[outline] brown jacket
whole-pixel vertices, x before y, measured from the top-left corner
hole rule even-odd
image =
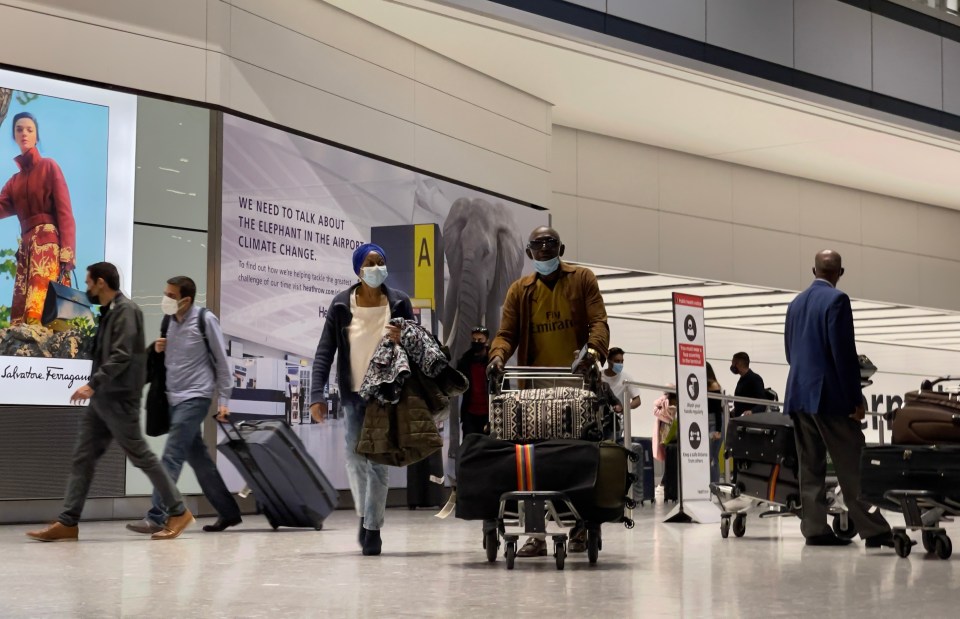
[[[609,330],[606,310],[596,277],[589,269],[561,262],[562,277],[570,277],[574,285],[570,286],[572,317],[577,326],[577,342],[580,349],[587,343],[599,353],[601,362],[605,361],[609,344]],[[504,303],[499,331],[491,346],[490,357],[499,356],[506,362],[517,352],[519,365],[529,365],[528,355],[530,346],[532,297],[538,275],[532,274],[515,281],[509,288]]]

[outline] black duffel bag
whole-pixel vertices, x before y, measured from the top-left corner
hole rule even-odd
[[[145,427],[147,435],[156,437],[167,434],[170,428],[170,409],[166,389],[165,353],[156,351],[155,346],[150,344],[147,355],[147,368],[146,379],[149,385],[145,403],[146,415]],[[161,338],[166,338],[170,317],[164,316],[161,326]]]
[[[600,461],[600,449],[598,444],[580,440],[558,439],[541,441],[524,446],[478,434],[466,435],[461,445],[457,466],[457,487],[456,518],[468,520],[490,520],[498,518],[501,495],[506,492],[525,490],[565,492],[577,508],[593,504]]]

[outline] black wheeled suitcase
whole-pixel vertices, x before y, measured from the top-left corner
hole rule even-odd
[[[796,467],[797,455],[793,422],[788,416],[775,412],[764,412],[741,416],[730,420],[726,437],[726,448],[730,457],[758,463],[774,464],[784,464],[790,468]]]
[[[220,424],[227,436],[217,447],[237,469],[253,492],[258,504],[272,527],[310,527],[320,530],[324,521],[337,506],[339,498],[338,494],[290,427],[282,421],[265,420]]]
[[[913,490],[928,491],[939,497],[960,501],[960,445],[927,446],[923,445],[882,445],[865,447],[861,455],[861,499],[871,504],[887,508],[898,509],[898,505],[885,500],[884,493],[893,490]]]
[[[633,498],[641,505],[647,501],[655,502],[654,469],[652,445],[652,438],[632,437],[632,450],[639,455],[639,461],[634,464],[634,472],[636,479],[633,488]]]

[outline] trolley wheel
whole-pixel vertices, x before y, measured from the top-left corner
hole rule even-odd
[[[921,536],[924,549],[929,553],[934,553],[936,550],[936,545],[937,533],[930,531],[923,531]]]
[[[324,525],[322,521],[318,521],[314,523],[314,528],[317,532],[318,531],[322,530]]]
[[[730,531],[731,523],[731,517],[726,516],[721,519],[720,531],[722,538],[727,539],[729,535]]]
[[[517,549],[517,541],[510,541],[506,543],[505,560],[506,558],[506,566],[508,570],[513,570],[515,562]]]
[[[595,565],[598,559],[601,545],[600,538],[600,530],[588,529],[587,538],[587,552],[588,560],[590,565]]]
[[[897,555],[903,558],[909,557],[913,543],[912,541],[906,533],[897,531],[894,535],[894,547]]]
[[[945,560],[951,556],[952,552],[952,542],[946,533],[936,535],[935,546],[935,553],[940,559]]]
[[[555,550],[554,554],[556,562],[556,566],[557,570],[563,570],[565,562],[566,554],[566,547],[565,543],[561,542],[557,542],[555,545]]]
[[[485,531],[483,537],[483,546],[486,552],[486,555],[488,562],[494,562],[496,561],[499,548],[499,542],[497,530],[491,530],[489,531]]]
[[[739,538],[744,536],[746,531],[746,519],[744,515],[740,514],[735,517],[733,521],[732,527],[734,535]]]
[[[838,514],[833,517],[832,527],[835,534],[841,539],[852,540],[856,535],[856,529],[852,520],[848,515],[846,519],[847,523],[846,527],[843,526],[843,517]]]

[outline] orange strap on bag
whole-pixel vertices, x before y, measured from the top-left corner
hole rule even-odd
[[[770,478],[768,482],[768,500],[773,502],[775,497],[776,487],[781,465],[780,464],[776,464],[773,469]]]
[[[534,452],[533,445],[515,445],[516,462],[517,472],[517,481],[518,491],[535,491],[533,468]]]

